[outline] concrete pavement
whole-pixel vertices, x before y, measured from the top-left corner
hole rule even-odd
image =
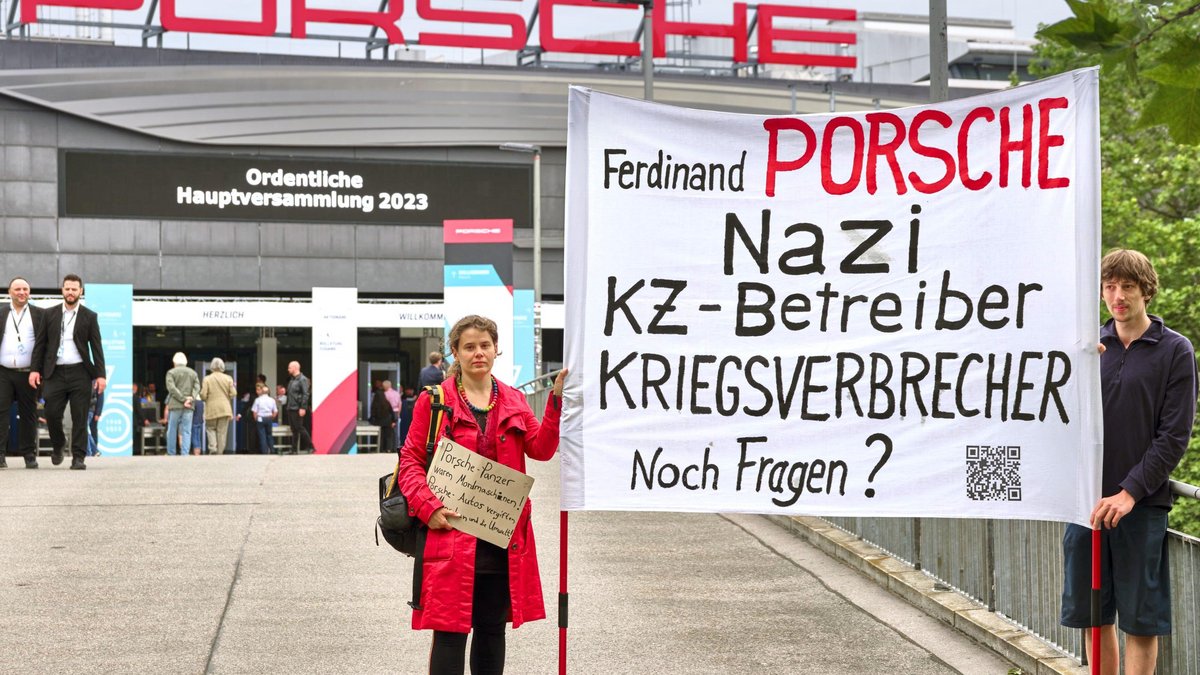
[[[410,559],[374,542],[375,480],[394,463],[390,456],[247,456],[92,458],[85,473],[44,462],[36,472],[12,465],[0,475],[0,673],[420,673],[425,668],[430,634],[409,629]],[[570,515],[570,673],[1006,673],[1011,664],[763,517],[696,514],[587,512]],[[535,529],[549,618],[509,632],[507,673],[557,673],[558,463],[533,464]]]

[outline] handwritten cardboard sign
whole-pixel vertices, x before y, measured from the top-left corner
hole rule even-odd
[[[534,482],[532,477],[483,456],[449,439],[443,439],[438,445],[432,462],[427,473],[429,487],[448,509],[459,512],[461,517],[450,521],[454,528],[503,548],[507,547]]]

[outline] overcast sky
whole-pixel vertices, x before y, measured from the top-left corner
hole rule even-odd
[[[1052,23],[1071,15],[1064,0],[948,0],[948,14],[952,17],[1006,19],[1012,22],[1018,38],[1032,39],[1039,23]],[[170,34],[165,41],[168,46],[260,52],[306,53],[337,55],[338,42],[315,40],[299,41],[276,39]],[[599,32],[629,30],[631,35],[638,22],[638,12],[611,8],[567,8],[556,11],[556,32],[566,37],[576,37]],[[182,16],[258,20],[261,4],[253,0],[177,0],[178,13]],[[778,4],[846,8],[867,12],[887,12],[924,15],[928,13],[928,0],[776,0]],[[527,18],[536,0],[433,0],[436,7],[485,11],[516,12]],[[468,26],[453,23],[432,24],[416,18],[416,3],[409,0],[399,24],[406,38],[412,39],[422,30],[456,33],[464,32]],[[691,15],[693,21],[725,23],[731,19],[732,0],[692,0]],[[311,6],[375,11],[379,0],[308,0]],[[479,50],[446,49],[427,55],[450,61],[479,59]],[[311,25],[309,33],[366,35],[367,28]],[[279,31],[286,32],[290,27],[290,1],[272,0],[278,3]],[[142,24],[146,10],[134,12],[114,12],[116,21]],[[117,34],[118,44],[140,44],[140,35],[133,31],[124,31]],[[365,50],[360,43],[341,43],[342,54],[361,57]]]

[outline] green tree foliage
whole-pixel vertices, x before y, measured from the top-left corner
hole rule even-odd
[[[1196,344],[1200,341],[1200,37],[1200,2],[1116,2],[1067,0],[1076,17],[1042,29],[1035,73],[1047,75],[1091,65],[1100,65],[1103,248],[1135,248],[1151,258],[1160,277],[1160,290],[1149,309]],[[1200,500],[1180,499],[1171,515],[1171,527],[1200,537]],[[1172,477],[1200,486],[1200,421],[1187,454]]]
[[[1194,0],[1183,2],[1111,2],[1107,0],[1065,0],[1075,16],[1042,29],[1039,33],[1040,39],[1071,47],[1098,60],[1107,76],[1121,72],[1135,81],[1148,81],[1143,89],[1147,99],[1137,119],[1141,127],[1165,125],[1176,143],[1200,145],[1200,37],[1195,30],[1200,4]]]

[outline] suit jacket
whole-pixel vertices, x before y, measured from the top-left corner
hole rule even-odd
[[[77,348],[83,359],[83,363],[91,378],[107,377],[101,341],[97,314],[83,305],[77,305],[76,319],[73,323],[73,339]],[[41,330],[37,333],[31,368],[45,379],[49,378],[54,372],[62,333],[62,304],[44,310]]]
[[[27,311],[27,319],[32,321],[35,338],[34,348],[36,348],[36,341],[41,335],[43,331],[42,321],[44,320],[45,310],[30,303],[26,305]],[[0,339],[2,339],[5,328],[10,320],[11,310],[11,302],[0,305]],[[37,361],[30,361],[36,370]]]

